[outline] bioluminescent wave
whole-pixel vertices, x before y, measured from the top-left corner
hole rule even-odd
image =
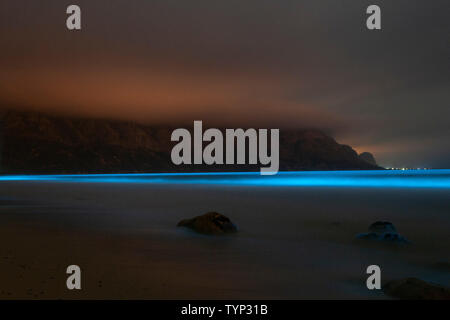
[[[390,170],[362,171],[321,171],[299,172],[281,172],[273,176],[263,176],[256,172],[218,173],[160,173],[138,174],[87,174],[65,175],[12,175],[0,176],[0,181],[33,181],[56,182],[103,183],[135,183],[158,184],[198,184],[221,185],[268,186],[329,187],[361,187],[384,188],[439,188],[450,189],[450,170],[408,170],[404,171]]]

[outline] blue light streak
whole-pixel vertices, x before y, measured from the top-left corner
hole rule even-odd
[[[89,183],[133,183],[156,184],[188,184],[257,186],[298,187],[355,187],[378,188],[433,188],[450,189],[450,169],[443,170],[404,170],[344,171],[312,171],[290,172],[281,172],[273,176],[261,176],[259,172],[229,172],[207,173],[160,173],[138,174],[91,174],[57,175],[10,175],[0,176],[0,182],[17,181],[56,182]]]

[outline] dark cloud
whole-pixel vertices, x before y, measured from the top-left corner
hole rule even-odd
[[[292,127],[299,126],[320,127],[334,134],[340,141],[356,146],[359,151],[373,150],[383,165],[450,166],[449,110],[450,94],[449,0],[415,0],[375,1],[382,9],[383,30],[371,32],[365,28],[365,10],[372,1],[230,0],[192,0],[76,1],[83,9],[83,31],[69,33],[65,28],[65,9],[70,2],[53,0],[43,2],[19,0],[0,0],[0,98],[5,104],[59,112],[163,122],[178,119],[192,120],[196,118],[233,125],[257,124],[273,127]]]

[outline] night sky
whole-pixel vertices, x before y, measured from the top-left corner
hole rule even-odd
[[[232,128],[243,126],[276,128],[315,127],[332,134],[339,142],[349,144],[359,151],[372,151],[383,166],[450,167],[450,2],[446,0],[398,0],[394,1],[334,0],[221,0],[132,0],[60,1],[0,0],[0,104],[6,108],[30,109],[78,115],[136,120],[151,123],[202,120],[208,125],[222,125]],[[77,3],[82,9],[82,31],[73,32],[66,30],[66,6]],[[368,31],[365,25],[366,9],[369,4],[378,4],[382,10],[382,31]]]

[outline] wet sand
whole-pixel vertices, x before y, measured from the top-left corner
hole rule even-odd
[[[0,298],[51,299],[329,299],[389,299],[381,291],[370,291],[365,288],[366,266],[377,263],[382,268],[382,282],[412,276],[450,286],[449,271],[435,265],[449,262],[450,242],[450,193],[444,189],[331,188],[321,187],[270,187],[112,183],[86,183],[2,181],[0,187]],[[202,236],[176,227],[177,221],[213,210],[225,214],[239,226],[239,233],[233,236],[217,237]],[[355,241],[355,235],[367,231],[367,227],[376,220],[392,221],[400,233],[413,242],[408,246],[374,245]],[[82,291],[66,290],[66,266],[78,264],[82,270]]]

